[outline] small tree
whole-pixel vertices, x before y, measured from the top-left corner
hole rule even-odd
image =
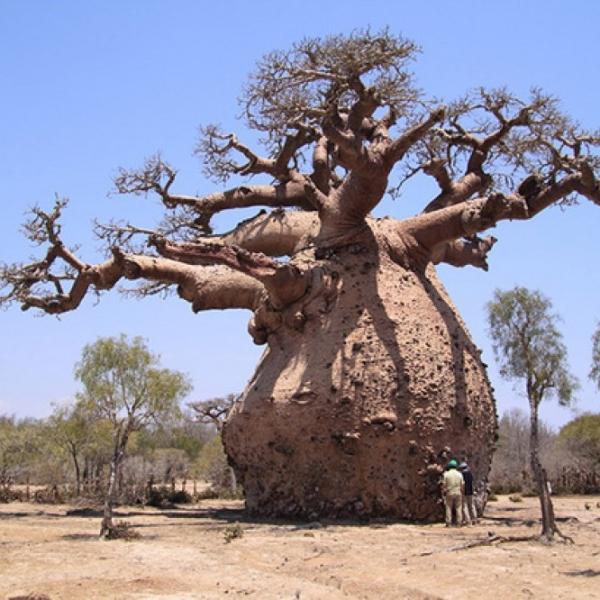
[[[119,473],[131,433],[141,429],[148,423],[178,410],[179,400],[192,389],[184,373],[158,368],[158,357],[151,353],[141,338],[134,338],[131,342],[123,335],[118,338],[101,338],[83,349],[82,358],[75,371],[76,377],[83,384],[84,390],[79,400],[111,424],[113,441],[108,488],[106,494],[100,536],[106,538],[114,537],[115,529],[112,516]]]
[[[596,385],[600,391],[600,325],[599,323],[595,332],[592,337],[592,366],[589,374],[589,378],[596,383]]]
[[[228,394],[227,396],[214,398],[207,400],[190,403],[190,407],[196,414],[197,421],[201,423],[214,426],[219,434],[221,433],[228,413],[236,401],[237,396],[234,394]]]
[[[200,462],[209,466],[201,467],[201,472],[205,474],[213,485],[220,489],[224,487],[224,481],[228,479],[231,493],[235,495],[237,491],[237,480],[234,470],[228,463],[222,445],[222,432],[228,413],[235,403],[237,396],[233,393],[226,396],[214,398],[209,400],[190,403],[190,407],[196,413],[196,417],[199,422],[208,425],[213,425],[218,435],[205,448]]]
[[[62,450],[66,451],[72,461],[75,475],[76,491],[78,497],[81,493],[82,471],[81,461],[84,451],[92,442],[93,437],[91,432],[93,416],[84,402],[79,401],[72,405],[56,405],[48,421],[47,434]]]
[[[550,542],[556,533],[562,537],[556,526],[553,508],[547,484],[547,477],[540,460],[538,411],[541,400],[555,395],[561,405],[569,405],[578,382],[569,374],[566,358],[567,353],[556,324],[558,319],[551,311],[552,303],[539,292],[520,287],[504,292],[496,289],[494,299],[487,305],[490,330],[495,354],[500,366],[500,372],[503,377],[524,382],[530,410],[530,461],[540,500],[542,513],[542,537]]]

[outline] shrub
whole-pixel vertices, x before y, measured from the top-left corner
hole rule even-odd
[[[115,539],[120,539],[129,540],[138,539],[142,536],[138,532],[133,529],[131,523],[124,521],[117,521],[107,534],[106,539],[114,540]]]
[[[21,502],[25,500],[25,494],[22,492],[17,490],[13,490],[7,487],[0,487],[0,503]]]
[[[239,523],[234,523],[236,524],[231,524],[226,526],[224,530],[224,535],[225,543],[231,543],[234,539],[238,539],[243,537],[244,532],[242,528]]]

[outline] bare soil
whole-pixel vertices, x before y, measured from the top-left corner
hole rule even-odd
[[[208,500],[196,505],[167,510],[123,506],[118,510],[119,518],[129,521],[142,537],[131,541],[99,541],[99,517],[66,515],[71,506],[16,503],[0,505],[0,598],[8,598],[45,593],[50,599],[201,599],[250,597],[260,599],[350,599],[503,598],[600,598],[600,496],[554,498],[562,532],[574,538],[575,545],[517,542],[463,549],[456,548],[492,535],[521,536],[539,532],[538,498],[526,498],[516,504],[504,496],[489,504],[485,517],[476,527],[447,528],[442,524],[416,525],[390,521],[330,523],[298,523],[273,520],[245,519],[241,502]]]

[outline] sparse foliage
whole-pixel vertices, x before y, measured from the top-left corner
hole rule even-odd
[[[328,246],[341,231],[340,211],[353,214],[352,228],[359,226],[387,189],[398,190],[408,178],[420,173],[433,177],[440,191],[427,205],[425,213],[456,205],[458,210],[445,213],[441,229],[427,217],[415,222],[417,242],[429,249],[425,261],[487,267],[486,257],[495,239],[475,237],[502,219],[528,219],[551,204],[572,202],[578,195],[600,204],[598,182],[600,133],[585,129],[561,112],[556,99],[535,88],[525,101],[505,89],[479,88],[443,105],[416,88],[410,68],[419,50],[416,44],[385,29],[377,32],[366,29],[343,35],[304,39],[285,51],[274,51],[263,57],[249,78],[240,99],[247,127],[262,132],[267,154],[263,156],[215,124],[202,126],[197,150],[208,176],[221,183],[233,176],[269,176],[272,184],[244,185],[201,197],[174,193],[177,171],[159,154],[149,157],[140,169],[120,169],[114,181],[117,194],[157,194],[168,213],[158,229],[149,230],[126,223],[98,224],[96,232],[112,250],[107,263],[87,265],[63,241],[59,221],[67,200],[57,198],[53,211],[36,208],[22,230],[33,243],[49,248],[44,258],[29,264],[2,265],[0,277],[6,290],[0,301],[55,314],[76,308],[87,292],[112,288],[122,278],[142,280],[141,295],[162,292],[176,284],[182,296],[200,309],[233,306],[218,291],[224,287],[251,290],[250,282],[233,276],[231,269],[256,279],[260,290],[267,284],[251,267],[254,256],[234,264],[220,246],[240,245],[244,250],[275,256],[289,255],[299,238],[311,234],[313,219],[286,215],[290,228],[278,243],[272,241],[269,216],[259,217],[260,230],[241,225],[231,234],[204,240],[201,235],[211,232],[210,218],[221,210],[253,206],[301,208],[322,222],[318,244]],[[132,243],[139,236],[163,258],[148,263],[144,245]],[[401,172],[398,181],[388,186],[388,178],[397,163]],[[194,243],[186,248],[165,242],[167,238]],[[257,307],[241,297],[234,306]],[[218,275],[217,285],[206,286],[210,274]],[[360,199],[352,191],[364,180]],[[212,272],[205,265],[227,265]],[[463,220],[463,227],[453,227],[453,219]],[[204,268],[188,268],[184,264],[203,264]]]
[[[101,338],[83,349],[81,360],[74,373],[84,388],[79,400],[86,408],[111,424],[113,443],[108,489],[106,495],[100,537],[110,537],[110,532],[113,528],[112,513],[119,474],[131,434],[147,425],[179,410],[179,402],[191,389],[187,377],[181,373],[158,367],[158,358],[150,352],[141,338],[135,338],[130,342],[124,335],[119,338]]]
[[[487,306],[491,337],[495,354],[500,366],[501,374],[508,379],[515,380],[524,385],[530,411],[530,437],[529,446],[531,467],[535,478],[542,511],[542,535],[550,541],[556,533],[560,534],[556,526],[552,503],[547,485],[547,477],[540,460],[538,409],[541,401],[548,397],[555,396],[561,404],[569,404],[578,383],[569,372],[566,357],[566,350],[557,327],[557,318],[551,311],[552,303],[539,292],[520,287],[504,292],[497,290],[492,301]]]

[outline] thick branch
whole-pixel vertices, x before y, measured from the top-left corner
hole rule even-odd
[[[302,273],[298,268],[289,263],[280,263],[262,254],[249,252],[236,246],[228,246],[212,243],[188,243],[176,244],[157,237],[149,240],[161,255],[188,264],[221,264],[251,277],[262,283],[268,292],[274,307],[280,308],[293,302],[304,295],[310,283],[309,273]]]
[[[268,213],[261,211],[256,217],[243,221],[231,231],[225,234],[196,239],[196,241],[206,243],[216,243],[224,245],[234,245],[250,252],[262,253],[268,256],[291,256],[297,251],[310,243],[318,233],[319,219],[315,212],[292,211],[286,211],[282,209],[276,209]]]
[[[328,114],[321,124],[323,135],[337,147],[340,164],[349,169],[354,169],[359,167],[366,159],[366,155],[361,136],[357,134],[353,131],[345,127],[345,122],[335,110],[332,114]]]
[[[243,208],[255,206],[287,207],[291,206],[313,211],[314,206],[306,196],[304,178],[295,173],[288,173],[286,181],[275,185],[240,186],[232,189],[204,196],[195,196],[175,194],[170,191],[177,173],[157,155],[147,160],[141,169],[130,171],[121,169],[115,180],[115,187],[119,193],[145,194],[149,191],[154,191],[160,196],[166,208],[173,209],[179,206],[186,207],[198,215],[193,225],[207,233],[211,233],[210,220],[215,213],[232,208]],[[281,155],[283,161],[293,148],[307,139],[304,134],[291,137],[289,143],[284,144]]]
[[[242,186],[201,197],[180,196],[168,194],[162,196],[164,204],[171,208],[179,204],[191,207],[199,216],[195,222],[198,227],[207,232],[211,232],[210,220],[215,213],[228,209],[237,208],[244,208],[258,206],[281,207],[298,207],[307,210],[314,210],[314,205],[307,199],[304,182],[291,181],[284,184],[252,186]]]
[[[548,110],[552,105],[552,99],[537,92],[533,94],[531,102],[526,105],[503,90],[494,90],[490,92],[482,89],[479,93],[479,98],[464,100],[449,110],[455,113],[450,116],[450,129],[436,129],[437,147],[435,154],[443,153],[445,145],[446,162],[451,170],[456,169],[461,157],[467,155],[463,177],[454,183],[438,177],[438,171],[423,167],[423,171],[434,176],[440,185],[441,193],[425,208],[426,213],[465,201],[474,194],[482,194],[491,182],[492,178],[484,172],[484,164],[488,161],[492,162],[500,156],[504,162],[515,166],[523,166],[521,156],[528,150],[524,147],[519,148],[519,136],[514,133],[515,128],[526,127],[530,134],[536,125],[542,123],[549,124],[557,121],[557,115]],[[547,143],[547,130],[538,141],[538,146]],[[460,118],[466,118],[469,126],[461,124]],[[549,144],[551,150],[555,150],[553,146]]]
[[[458,267],[468,266],[468,265],[483,269],[484,271],[488,271],[487,255],[498,239],[492,236],[481,238],[475,236],[468,239],[464,239],[442,244],[435,248],[431,256],[431,261],[435,264],[442,262]]]
[[[315,145],[313,152],[313,171],[311,178],[318,189],[325,194],[329,194],[330,186],[331,172],[329,164],[329,157],[328,140],[325,136],[321,136]]]
[[[445,170],[442,174],[436,173],[432,173],[440,185],[442,192],[432,201],[427,205],[423,212],[427,213],[460,203],[465,201],[475,194],[480,193],[489,185],[491,178],[482,173],[468,173],[458,181],[454,182],[449,180],[449,176]]]
[[[600,190],[595,180],[591,181],[581,174],[575,174],[566,177],[559,182],[543,187],[525,185],[528,180],[522,183],[518,192],[508,195],[496,193],[479,199],[465,202],[407,220],[400,225],[402,231],[413,236],[421,248],[427,249],[435,255],[441,244],[473,235],[495,226],[499,220],[523,220],[531,218],[546,208],[575,192],[579,192],[594,202],[600,204]]]
[[[435,124],[444,118],[445,112],[445,107],[440,107],[434,111],[425,119],[416,125],[410,128],[392,142],[385,151],[385,160],[391,168],[396,163],[401,160],[409,149],[417,142],[424,137]]]
[[[22,309],[37,308],[49,314],[59,314],[76,309],[90,290],[96,291],[112,289],[122,278],[134,280],[140,279],[176,285],[180,296],[192,303],[192,307],[195,312],[206,309],[245,308],[253,310],[257,307],[265,289],[260,283],[249,277],[222,267],[196,267],[161,258],[139,255],[125,254],[115,248],[111,259],[96,265],[89,265],[81,263],[84,267],[74,276],[70,290],[54,294],[36,293],[31,290],[36,283],[43,283],[48,280],[48,273],[38,273],[38,281],[29,281],[29,286],[13,287],[12,293],[3,298],[4,302],[14,301],[21,304]],[[12,269],[15,276],[18,268]],[[6,273],[3,273],[3,279],[7,280]]]
[[[358,99],[352,106],[348,119],[348,127],[357,134],[361,129],[364,119],[372,116],[375,111],[380,105],[380,101],[375,88],[365,86],[358,76],[351,83],[351,87],[358,94]]]

